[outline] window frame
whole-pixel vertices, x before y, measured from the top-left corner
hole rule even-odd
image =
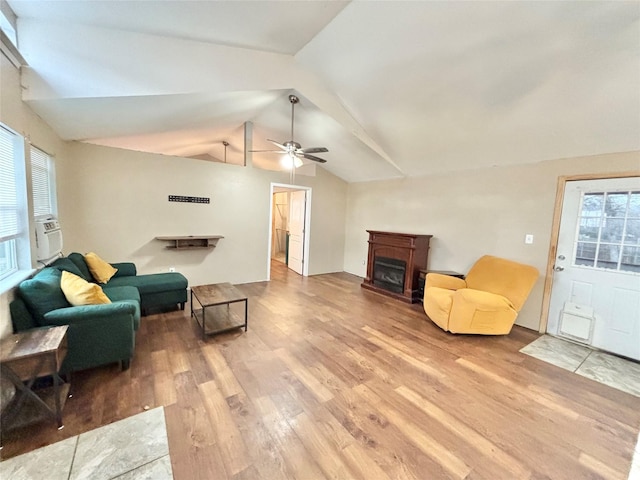
[[[624,265],[625,247],[636,247],[635,259],[640,253],[640,244],[630,244],[626,242],[627,229],[629,220],[635,221],[640,220],[640,217],[630,216],[631,197],[640,193],[634,189],[614,189],[605,191],[601,190],[585,191],[581,192],[579,211],[573,243],[573,251],[571,261],[572,267],[590,269],[608,272],[635,275],[640,275],[640,266],[635,270],[620,268]],[[608,196],[623,194],[627,195],[624,216],[607,216],[606,212]],[[606,227],[607,220],[622,220],[622,229],[620,241],[603,241],[602,236],[603,231]],[[595,216],[583,216],[584,210],[585,198],[590,195],[603,195],[599,215]],[[619,249],[615,268],[606,267],[597,265],[605,262],[600,259],[601,246],[610,247],[618,247]],[[598,226],[597,239],[593,240],[580,239],[583,219],[597,219]],[[577,263],[578,250],[587,246],[593,246],[595,250],[592,264]]]
[[[31,185],[31,198],[33,218],[35,220],[52,217],[57,217],[57,198],[55,186],[55,173],[54,156],[48,153],[35,145],[30,144],[30,156],[29,161],[30,165],[31,177],[30,181]],[[48,209],[39,213],[39,200],[37,192],[39,190],[35,182],[42,182],[46,183],[46,192]],[[35,159],[39,157],[44,161],[44,169],[38,165]]]
[[[30,218],[29,214],[30,210],[28,193],[27,182],[28,177],[26,152],[28,152],[26,140],[22,135],[0,121],[0,129],[11,135],[13,147],[12,151],[14,168],[17,224],[17,232],[13,235],[8,235],[1,241],[6,247],[6,242],[11,242],[11,255],[15,261],[15,265],[11,269],[4,272],[0,275],[0,295],[14,287],[21,281],[30,276],[33,272],[31,250]]]

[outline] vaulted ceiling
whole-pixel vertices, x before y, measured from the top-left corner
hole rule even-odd
[[[225,140],[230,163],[242,161],[245,121],[253,124],[252,149],[272,149],[267,140],[290,141],[290,92],[301,97],[296,109],[295,140],[305,147],[322,146],[329,148],[323,168],[350,182],[410,176],[619,151],[640,150],[640,2],[489,2],[189,1],[40,1],[8,0],[18,17],[19,48],[30,65],[23,72],[24,100],[65,139],[187,157],[223,159]],[[278,169],[277,155],[253,153],[253,165]]]

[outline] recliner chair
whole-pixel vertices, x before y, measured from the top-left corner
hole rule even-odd
[[[506,335],[510,332],[519,312],[527,299],[540,273],[535,267],[488,255],[480,258],[473,266],[464,280],[449,276],[429,272],[426,277],[423,306],[427,315],[433,322],[444,330],[455,333],[495,335]]]

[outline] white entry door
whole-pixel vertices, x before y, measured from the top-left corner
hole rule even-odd
[[[566,182],[549,313],[548,333],[563,336],[624,356],[640,360],[640,177]]]
[[[288,267],[302,276],[303,271],[304,255],[304,234],[306,202],[306,191],[293,191],[290,195],[289,236]]]

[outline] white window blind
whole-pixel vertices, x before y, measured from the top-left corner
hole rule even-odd
[[[18,205],[15,170],[15,145],[16,135],[0,126],[0,242],[16,237],[19,233],[18,226]]]
[[[33,216],[36,218],[43,215],[49,215],[53,214],[52,202],[51,179],[51,159],[49,155],[37,148],[32,146],[30,150],[32,177]]]

